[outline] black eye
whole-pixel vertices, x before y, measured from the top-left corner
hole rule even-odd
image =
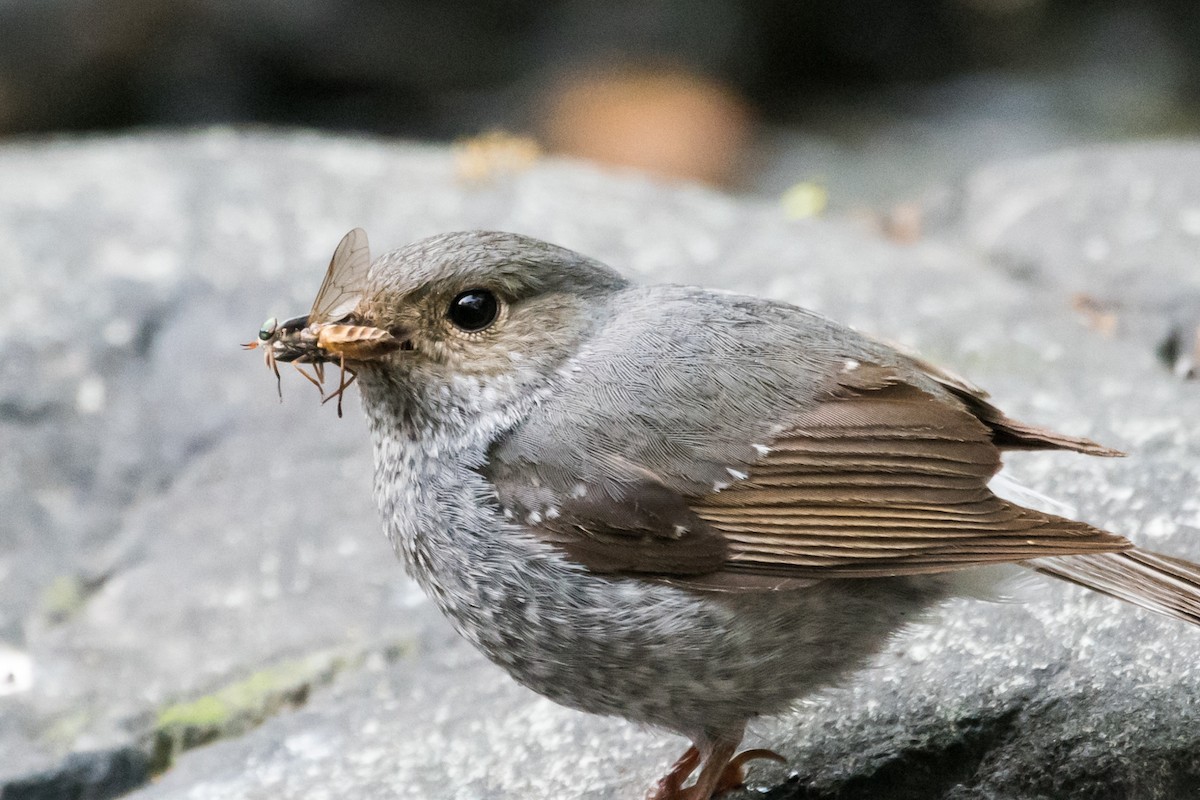
[[[484,289],[471,289],[458,294],[449,305],[448,316],[452,323],[462,330],[469,332],[481,331],[493,323],[499,312],[499,301],[493,293]]]

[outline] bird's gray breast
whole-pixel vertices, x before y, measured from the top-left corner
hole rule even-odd
[[[551,404],[552,396],[499,408],[438,407],[436,397],[412,406],[408,388],[375,382],[366,374],[360,378],[375,449],[375,493],[387,534],[409,571],[463,635],[520,682],[562,704],[592,712],[619,715],[694,736],[706,730],[735,730],[750,716],[780,712],[796,697],[829,681],[876,650],[912,611],[932,601],[932,596],[902,580],[865,583],[819,582],[804,591],[733,594],[705,593],[650,580],[587,570],[532,534],[521,520],[507,519],[494,488],[482,472],[500,440],[525,427]],[[540,440],[543,448],[571,446],[572,436]]]

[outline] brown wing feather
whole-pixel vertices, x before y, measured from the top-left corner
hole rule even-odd
[[[1030,561],[1027,566],[1045,574],[1071,582],[1152,611],[1200,625],[1200,565],[1140,549],[1132,549],[1125,552]]]
[[[484,469],[495,488],[499,502],[509,516],[525,523],[538,537],[562,549],[570,558],[596,572],[692,576],[717,572],[728,559],[727,539],[694,514],[684,497],[666,486],[648,471],[617,457],[611,463],[614,474],[622,476],[606,484],[578,482],[568,494],[555,493],[539,481],[529,482],[526,469],[511,469],[512,465],[492,463]]]
[[[692,501],[693,511],[729,539],[727,571],[812,576],[862,577],[944,571],[979,565],[1059,555],[1116,551],[1131,546],[1125,539],[1081,523],[1019,507],[994,496],[986,485],[1001,465],[992,427],[969,411],[898,380],[881,368],[858,364],[829,400],[798,416],[742,481],[718,493]]]
[[[580,483],[568,494],[529,479],[530,466],[495,460],[486,468],[502,507],[536,534],[595,571],[633,573],[738,591],[774,588],[812,579],[934,573],[1000,562],[1018,562],[1063,555],[1108,553],[1132,547],[1126,539],[1087,525],[1014,505],[992,494],[987,484],[999,468],[1001,443],[1023,431],[1039,437],[1032,446],[1104,451],[1086,440],[1061,437],[1010,421],[983,400],[982,392],[951,376],[933,372],[907,383],[895,369],[849,360],[824,393],[826,399],[795,415],[757,461],[743,469],[730,467],[731,486],[702,496],[683,496],[645,467],[614,456],[605,483]],[[913,384],[928,379],[925,389]]]
[[[913,362],[928,376],[964,403],[973,415],[991,429],[993,442],[1002,449],[1039,450],[1069,450],[1095,456],[1118,457],[1124,455],[1121,451],[1111,449],[1085,438],[1069,436],[1012,419],[990,402],[988,393],[960,377],[921,359],[912,357]]]

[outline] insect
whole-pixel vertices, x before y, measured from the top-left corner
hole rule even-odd
[[[277,378],[277,389],[282,400],[281,378],[277,362],[289,362],[322,393],[322,403],[338,397],[338,416],[342,417],[342,397],[357,375],[345,362],[365,357],[372,357],[399,347],[401,343],[385,330],[354,323],[353,313],[361,297],[363,285],[371,262],[367,237],[363,229],[355,228],[344,236],[335,251],[309,313],[280,322],[271,317],[262,325],[256,340],[242,345],[247,349],[263,348],[266,362]],[[327,395],[324,390],[324,362],[339,362],[338,387]],[[312,364],[313,375],[304,370],[300,364]]]

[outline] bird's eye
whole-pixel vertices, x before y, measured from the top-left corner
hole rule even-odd
[[[451,301],[447,314],[451,322],[460,329],[469,332],[477,332],[486,328],[494,322],[499,312],[499,301],[493,292],[483,289],[470,289],[459,294]]]
[[[267,341],[276,333],[278,326],[276,318],[272,317],[267,320],[261,327],[258,335],[260,340]]]

